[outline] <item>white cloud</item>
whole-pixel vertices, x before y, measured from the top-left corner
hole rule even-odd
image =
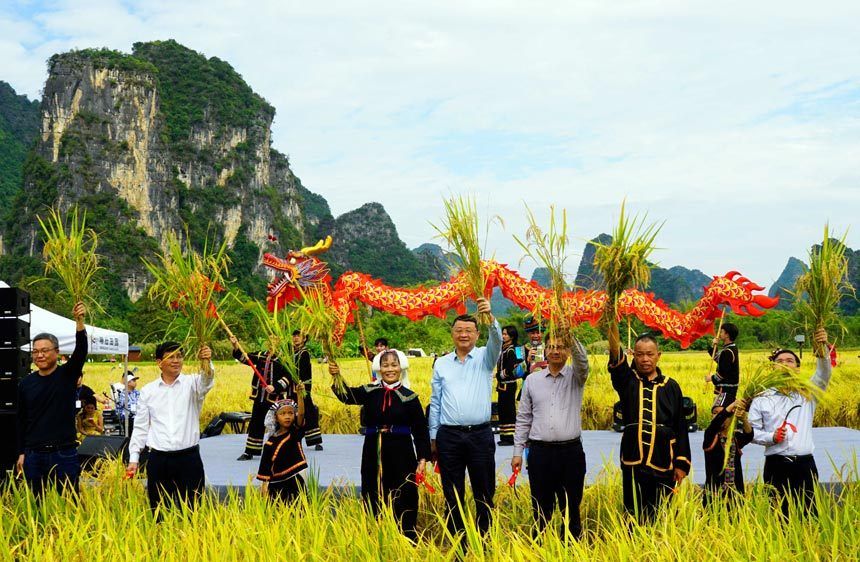
[[[0,76],[33,97],[44,80],[44,62],[52,53],[74,47],[107,46],[129,51],[133,42],[169,38],[231,63],[278,111],[274,129],[275,148],[287,153],[304,184],[325,196],[337,215],[372,200],[384,203],[407,244],[413,247],[433,237],[427,220],[439,220],[442,195],[452,192],[475,193],[488,214],[504,214],[509,230],[495,238],[497,257],[516,264],[520,256],[509,234],[524,231],[523,199],[539,212],[553,203],[568,209],[574,235],[586,239],[611,228],[621,199],[667,223],[660,238],[664,265],[684,264],[715,275],[736,268],[765,285],[776,278],[789,255],[802,256],[828,219],[842,231],[858,215],[860,186],[856,163],[860,148],[860,78],[855,37],[860,5],[851,1],[816,4],[784,2],[697,4],[686,2],[369,2],[298,2],[174,1],[81,3],[70,0],[44,10],[18,6],[0,13]],[[860,247],[856,228],[848,242]]]

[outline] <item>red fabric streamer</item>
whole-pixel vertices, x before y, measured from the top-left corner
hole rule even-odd
[[[427,481],[425,476],[423,472],[416,472],[416,477],[415,475],[416,483],[419,487],[423,485],[426,490],[430,493],[435,493],[435,488]]]

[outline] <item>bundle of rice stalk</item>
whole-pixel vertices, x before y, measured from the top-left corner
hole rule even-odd
[[[285,309],[269,312],[267,306],[257,301],[254,311],[254,315],[257,320],[261,333],[265,335],[267,350],[270,354],[278,359],[291,375],[292,380],[298,385],[301,383],[294,359],[291,341],[295,323],[289,310]],[[300,391],[300,398],[304,392]]]
[[[93,311],[104,311],[94,297],[98,274],[103,269],[99,264],[99,257],[97,253],[98,237],[94,230],[86,227],[86,212],[79,214],[78,207],[74,205],[68,214],[68,229],[63,216],[58,208],[52,208],[47,218],[37,217],[45,238],[43,253],[46,275],[53,272],[60,278],[71,301],[72,306],[79,302],[83,302]]]
[[[603,321],[608,325],[618,321],[618,300],[622,292],[629,288],[645,288],[650,282],[650,273],[652,265],[647,260],[656,248],[654,242],[664,223],[644,224],[648,214],[641,217],[637,215],[630,218],[625,214],[625,202],[622,203],[619,221],[612,233],[612,241],[608,244],[596,243],[596,250],[593,262],[596,270],[602,275],[605,290],[608,296],[603,315]]]
[[[808,333],[820,328],[839,327],[843,333],[847,331],[839,316],[838,306],[843,295],[854,294],[854,289],[848,279],[848,260],[845,254],[846,248],[845,243],[847,232],[838,240],[830,238],[829,225],[825,223],[823,240],[820,246],[813,247],[809,253],[809,269],[798,278],[793,295],[795,299],[795,309]],[[814,356],[821,358],[825,355],[824,346],[813,341]]]
[[[528,258],[547,269],[549,275],[551,296],[549,326],[549,332],[562,339],[566,345],[571,343],[572,327],[564,306],[564,297],[567,287],[565,280],[565,263],[567,259],[567,248],[568,244],[566,210],[562,209],[560,221],[556,221],[555,207],[550,205],[550,220],[548,230],[544,231],[539,226],[531,209],[526,205],[529,224],[524,240],[514,235],[515,240],[525,253],[523,259]],[[536,309],[532,311],[535,318],[540,318],[542,303],[538,303]]]
[[[168,328],[168,334],[184,331],[183,344],[195,357],[200,349],[212,342],[221,322],[218,312],[219,293],[224,291],[224,279],[228,272],[229,257],[226,252],[226,242],[214,249],[210,247],[207,241],[201,254],[189,246],[184,250],[175,234],[168,232],[165,251],[158,256],[158,264],[144,259],[144,263],[154,280],[149,289],[149,295],[154,300],[161,301],[178,314]],[[201,361],[201,369],[207,373],[211,372],[209,361]]]
[[[457,196],[443,201],[446,215],[440,226],[430,224],[447,243],[451,251],[459,261],[471,290],[477,298],[486,297],[486,279],[483,272],[482,263],[482,251],[479,239],[479,221],[474,199]],[[479,314],[478,321],[483,324],[490,324],[490,315]],[[501,222],[500,218],[495,218]]]
[[[803,376],[799,370],[790,368],[781,364],[768,362],[760,364],[750,376],[745,378],[739,389],[738,400],[748,401],[760,396],[771,389],[782,395],[798,394],[806,399],[821,396],[822,390],[810,381],[808,377]],[[738,420],[737,416],[732,416],[727,432],[727,444],[724,453],[723,471],[727,465],[730,451],[728,440],[733,438]]]
[[[335,311],[327,300],[325,294],[321,291],[312,289],[308,290],[300,288],[302,299],[301,303],[295,310],[295,321],[304,335],[320,343],[329,361],[336,361],[338,348],[334,339],[334,335],[337,319]],[[336,377],[333,383],[342,388],[344,384],[342,377]]]

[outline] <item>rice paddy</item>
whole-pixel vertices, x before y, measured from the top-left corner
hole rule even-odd
[[[837,494],[819,493],[817,518],[793,516],[782,522],[763,486],[750,486],[743,504],[728,505],[718,502],[704,509],[699,489],[686,480],[652,525],[642,526],[628,521],[622,511],[620,474],[614,467],[605,468],[597,484],[586,488],[582,508],[585,536],[581,542],[567,543],[556,533],[562,522],[559,515],[542,538],[532,540],[530,499],[526,487],[511,488],[499,479],[493,524],[486,538],[467,533],[462,549],[454,547],[443,526],[443,503],[437,474],[428,476],[438,493],[421,492],[419,523],[420,540],[414,545],[401,536],[389,511],[376,520],[365,512],[358,497],[313,492],[293,506],[270,504],[253,491],[231,495],[225,502],[206,496],[195,511],[169,510],[158,525],[149,510],[141,480],[125,481],[123,467],[116,461],[102,461],[83,488],[78,503],[52,493],[38,506],[22,488],[3,490],[0,523],[0,559],[67,560],[273,560],[457,560],[549,560],[572,559],[607,560],[855,560],[860,559],[860,492],[857,463],[842,475],[846,483]],[[816,424],[860,427],[860,363],[855,352],[843,352],[827,396],[816,413]],[[216,386],[205,402],[202,424],[221,411],[246,409],[251,370],[234,362],[216,364]],[[705,353],[667,353],[660,364],[699,405],[699,424],[707,423],[711,393],[702,380],[710,365]],[[606,369],[606,355],[594,356],[583,407],[584,426],[587,430],[609,427],[614,396]],[[322,412],[323,433],[352,432],[358,429],[358,413],[337,403],[328,387],[332,381],[321,364],[315,364],[313,395]],[[87,366],[85,382],[99,392],[120,377],[121,368],[116,364],[92,363]],[[430,358],[412,359],[410,380],[425,404],[429,394]],[[360,384],[368,375],[360,360],[341,360],[340,365],[349,384]],[[139,370],[142,385],[156,377],[156,366],[144,363]],[[741,356],[744,370],[763,360],[764,353],[750,352]],[[812,374],[812,358],[805,358],[803,372]]]

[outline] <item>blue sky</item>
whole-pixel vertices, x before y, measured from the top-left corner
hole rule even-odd
[[[0,5],[0,77],[28,96],[37,96],[45,79],[45,60],[57,51],[105,46],[129,52],[133,42],[172,38],[202,53],[229,61],[277,110],[272,144],[287,155],[304,184],[327,198],[336,216],[373,200],[384,204],[410,248],[433,238],[432,222],[440,219],[444,194],[473,194],[486,214],[504,216],[506,228],[493,230],[489,249],[500,259],[516,265],[521,256],[512,236],[526,231],[524,201],[541,218],[552,204],[567,209],[576,253],[585,240],[612,228],[621,201],[665,224],[659,238],[661,265],[681,264],[718,275],[735,268],[765,286],[776,279],[790,254],[802,258],[827,221],[840,233],[855,221],[860,209],[860,57],[856,39],[860,2],[600,2],[328,2],[191,0],[30,2],[13,0]],[[857,228],[849,232],[849,245],[860,247]]]

